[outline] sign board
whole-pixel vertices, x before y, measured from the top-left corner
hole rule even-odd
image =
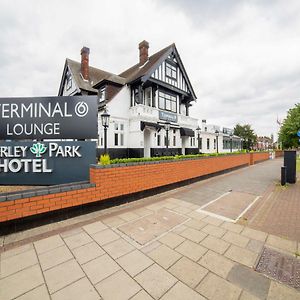
[[[299,138],[300,136],[300,130],[298,130],[297,135]]]
[[[38,139],[88,139],[97,138],[97,117],[98,111],[97,100],[97,96],[69,96],[65,97],[42,97],[20,98],[0,98],[0,140]]]
[[[96,162],[96,146],[95,142],[85,141],[63,142],[19,142],[0,142],[0,183],[6,185],[16,184],[37,185],[50,185],[83,181],[89,180],[89,167]]]
[[[177,116],[176,114],[164,111],[159,111],[159,119],[162,120],[166,121],[171,122],[177,123]]]

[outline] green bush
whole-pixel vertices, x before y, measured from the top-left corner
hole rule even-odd
[[[111,163],[110,156],[108,154],[104,154],[100,156],[99,163],[102,165],[108,165]]]
[[[108,158],[103,158],[102,160],[103,154],[100,158],[100,163],[101,165],[114,164],[120,164],[131,163],[140,162],[157,161],[161,161],[176,160],[176,161],[184,159],[190,159],[204,157],[213,157],[217,156],[234,155],[247,153],[247,151],[246,150],[242,150],[240,151],[233,152],[215,153],[195,154],[185,155],[165,156],[155,157],[143,158],[145,157],[139,158],[118,158],[110,160],[108,155],[107,154]]]

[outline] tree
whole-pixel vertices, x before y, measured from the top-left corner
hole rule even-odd
[[[252,128],[250,124],[243,125],[237,124],[234,129],[234,135],[238,136],[243,139],[242,145],[243,149],[245,149],[250,150],[256,142],[257,140],[257,136]]]
[[[299,138],[297,135],[297,133],[300,128],[300,103],[297,103],[294,108],[289,109],[287,116],[284,120],[280,128],[279,135],[279,141],[284,149],[289,148],[295,148],[299,146]]]

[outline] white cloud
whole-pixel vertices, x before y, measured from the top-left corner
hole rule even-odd
[[[230,127],[234,126],[237,122],[252,124],[258,134],[269,135],[277,130],[276,121],[277,115],[282,119],[289,108],[299,101],[300,76],[300,3],[296,0],[287,2],[283,1],[180,1],[121,1],[70,1],[40,1],[36,0],[18,1],[3,0],[0,5],[0,20],[1,32],[0,39],[1,97],[51,95],[57,94],[65,57],[80,60],[80,50],[83,45],[90,47],[91,51],[90,58],[91,64],[108,71],[118,73],[137,62],[138,58],[138,43],[144,39],[150,41],[150,54],[175,41],[198,98],[191,114],[201,119],[205,118],[210,122]]]

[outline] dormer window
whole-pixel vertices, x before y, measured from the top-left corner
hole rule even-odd
[[[169,62],[166,62],[165,67],[166,76],[172,79],[177,80],[177,67],[176,65]]]

